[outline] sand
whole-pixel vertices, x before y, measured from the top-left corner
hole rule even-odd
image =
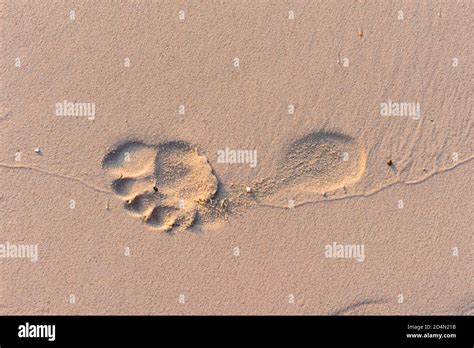
[[[179,2],[144,1],[2,2],[0,158],[0,314],[311,314],[334,315],[379,314],[474,314],[473,260],[473,119],[472,115],[473,3],[469,1],[412,2],[326,1]]]

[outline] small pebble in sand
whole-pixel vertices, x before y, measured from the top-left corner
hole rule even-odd
[[[35,148],[34,152],[35,150],[35,153],[40,154],[41,153],[41,149],[39,148]]]
[[[249,193],[253,192],[252,191],[252,189],[251,188],[247,186],[246,188],[246,192]]]
[[[387,163],[388,166],[393,166],[393,161],[391,160],[390,159]]]
[[[363,36],[363,30],[361,29],[359,29],[358,35],[361,39]]]

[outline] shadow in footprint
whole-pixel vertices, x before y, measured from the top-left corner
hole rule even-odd
[[[206,157],[199,155],[198,150],[186,142],[178,141],[169,142],[157,145],[149,145],[135,141],[120,145],[105,156],[103,162],[103,167],[113,178],[111,185],[113,192],[124,201],[124,208],[133,215],[142,217],[144,222],[150,227],[164,231],[184,230],[196,223],[198,215],[202,217],[211,216],[214,209],[212,201],[217,192],[218,182]]]
[[[364,173],[366,164],[366,157],[365,152],[355,139],[348,135],[336,132],[320,132],[311,133],[290,143],[282,155],[277,171],[276,177],[273,182],[258,193],[264,202],[282,202],[301,194],[314,194],[319,195],[352,185],[360,180]]]

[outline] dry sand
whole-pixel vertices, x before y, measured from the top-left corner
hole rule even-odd
[[[472,105],[474,9],[473,1],[225,1],[221,2],[135,1],[48,1],[2,1],[0,159],[0,314],[474,314],[473,256],[473,154],[474,146]],[[64,103],[90,103],[87,115],[60,116]],[[37,261],[14,256],[12,247],[37,246]],[[383,114],[389,102],[410,104],[409,116],[397,116],[394,104],[388,106],[392,115]],[[328,249],[353,245],[356,255],[345,252],[330,256]],[[241,163],[232,163],[233,150],[246,151]]]

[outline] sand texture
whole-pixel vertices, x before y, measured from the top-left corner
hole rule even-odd
[[[1,2],[0,201],[0,314],[311,314],[334,315],[378,314],[470,314],[474,313],[473,204],[474,140],[473,115],[474,5],[473,1],[110,1],[9,1]]]

